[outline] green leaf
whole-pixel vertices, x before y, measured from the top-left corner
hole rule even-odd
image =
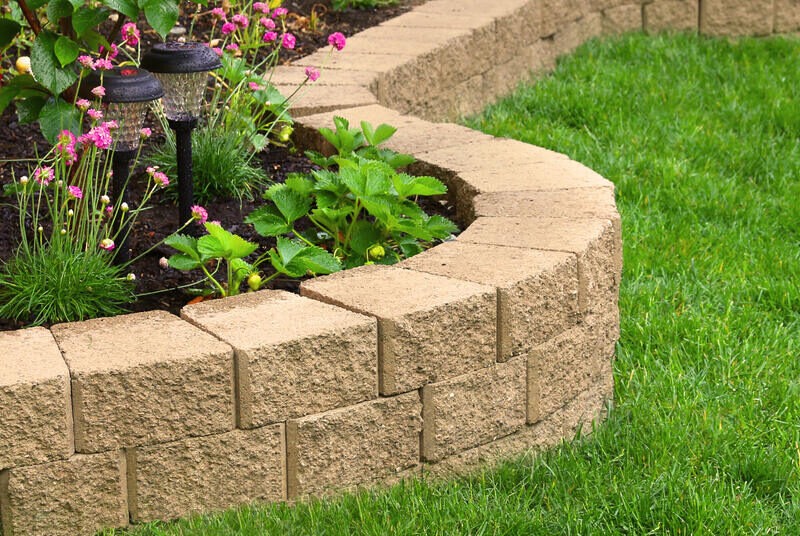
[[[168,261],[169,266],[175,269],[183,271],[187,271],[195,269],[201,266],[201,262],[183,254],[176,254],[171,256]]]
[[[111,8],[123,14],[135,22],[138,18],[139,8],[135,1],[131,0],[103,0],[104,3]]]
[[[301,261],[306,270],[316,275],[327,274],[341,270],[341,264],[338,259],[328,252],[321,248],[308,246],[295,259]]]
[[[11,44],[21,29],[21,25],[15,21],[7,18],[0,18],[0,50]]]
[[[285,220],[282,215],[274,205],[268,204],[260,207],[247,216],[244,221],[247,223],[252,224],[259,235],[266,237],[282,235],[291,231],[291,226]]]
[[[405,237],[398,241],[398,245],[403,253],[404,257],[409,258],[422,252],[423,250],[422,246],[420,245],[418,241],[410,237]]]
[[[237,235],[231,233],[222,228],[220,225],[208,222],[204,225],[209,234],[208,236],[213,237],[218,242],[219,246],[225,253],[219,256],[227,259],[244,258],[251,254],[257,248],[257,244],[249,242]],[[202,254],[204,245],[202,243],[206,237],[202,237],[198,242],[198,249]]]
[[[59,98],[55,99],[51,98],[41,109],[39,117],[39,121],[40,129],[43,135],[51,144],[55,144],[58,134],[63,130],[68,130],[77,136],[81,131],[80,116],[80,111],[72,105]]]
[[[46,4],[48,0],[28,0],[27,4],[30,9],[33,10],[37,9]]]
[[[369,145],[378,145],[373,142],[375,132],[374,128],[371,123],[365,121],[361,121],[361,126],[363,134],[366,140]]]
[[[105,21],[109,14],[109,10],[104,8],[94,8],[82,7],[74,13],[72,20],[72,25],[78,37],[82,36],[84,33]]]
[[[77,75],[72,69],[62,69],[54,49],[58,36],[50,31],[42,31],[34,42],[31,53],[31,68],[35,79],[54,94],[58,95],[70,86],[77,79]]]
[[[174,26],[178,19],[179,13],[178,2],[174,0],[147,0],[142,6],[147,20],[150,25],[163,39]]]
[[[185,254],[194,260],[200,260],[200,256],[197,247],[197,239],[188,235],[176,234],[172,234],[163,242],[167,245]]]
[[[402,197],[423,196],[442,195],[447,193],[447,187],[440,181],[434,177],[424,176],[417,177],[404,174],[399,174],[392,177],[392,181],[396,191]]]
[[[298,173],[290,173],[285,181],[287,187],[301,195],[308,195],[314,190],[314,181],[302,174]]]
[[[433,237],[432,233],[428,229],[421,226],[412,220],[407,219],[403,219],[398,221],[395,226],[395,230],[405,233],[415,238],[425,241],[431,241]]]
[[[364,220],[358,220],[354,226],[349,246],[352,250],[358,253],[363,257],[366,257],[366,251],[374,245],[381,242],[383,237],[379,230],[375,226],[369,222]]]
[[[312,202],[310,198],[299,193],[291,189],[284,184],[276,184],[267,191],[268,196],[276,206],[285,219],[288,224],[291,224],[298,219],[307,214],[311,207]]]
[[[211,259],[216,259],[227,258],[231,251],[223,245],[217,238],[211,235],[205,235],[198,239],[197,247],[202,259],[206,260]]]
[[[13,100],[20,92],[20,88],[12,86],[6,86],[4,87],[0,87],[0,113],[2,113],[5,109]]]
[[[322,127],[318,130],[323,136],[329,142],[339,151],[341,144],[338,135],[330,129],[326,127]]]
[[[88,46],[90,50],[95,51],[99,50],[101,46],[107,49],[110,48],[110,45],[104,36],[100,34],[100,33],[93,29],[88,29],[83,33],[82,38]]]
[[[37,120],[41,111],[47,100],[47,98],[43,96],[32,96],[22,100],[17,101],[16,106],[19,122],[21,124],[29,124]]]
[[[304,244],[297,241],[286,239],[287,238],[277,237],[277,250],[284,264],[290,263],[295,257],[298,254],[305,248]]]
[[[426,229],[434,236],[432,237],[443,239],[448,237],[452,234],[457,233],[459,229],[453,222],[448,219],[438,215],[434,215],[428,219],[425,225]]]
[[[77,59],[79,52],[79,45],[67,37],[61,35],[54,44],[54,53],[59,62],[61,67],[65,67],[73,62]]]
[[[391,138],[398,129],[387,124],[381,124],[375,129],[374,136],[374,141],[370,144],[377,146]]]
[[[73,13],[75,8],[69,0],[50,0],[47,7],[47,17],[50,22],[54,24],[57,23],[59,19],[71,16]]]

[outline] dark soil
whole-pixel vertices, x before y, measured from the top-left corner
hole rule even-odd
[[[402,13],[427,0],[401,0],[397,6],[336,12],[330,8],[330,0],[288,0],[283,3],[290,11],[289,19],[292,32],[297,36],[297,46],[293,51],[282,50],[281,61],[285,63],[312,53],[318,48],[327,46],[327,35],[337,30],[348,36]],[[132,264],[129,271],[136,275],[136,292],[143,295],[129,307],[132,312],[160,309],[176,313],[194,297],[175,287],[191,284],[202,277],[199,271],[189,273],[160,267],[159,260],[176,252],[162,245]],[[30,173],[31,157],[47,152],[49,146],[41,135],[37,124],[19,125],[13,106],[9,106],[0,116],[0,188],[11,181],[12,173],[17,177]],[[151,200],[151,209],[141,215],[133,229],[130,243],[135,257],[173,232],[178,226],[177,207],[163,196]],[[225,229],[259,245],[257,255],[275,246],[275,239],[266,239],[258,235],[251,226],[243,223],[244,217],[262,203],[259,191],[253,201],[221,200],[206,204],[210,219],[220,221]],[[303,155],[291,153],[285,148],[272,146],[258,156],[269,183],[283,182],[289,173],[310,171],[317,168]],[[0,263],[12,256],[19,241],[18,213],[14,198],[0,198]],[[453,219],[454,208],[443,200],[422,198],[419,205],[430,215],[438,214]],[[270,282],[270,287],[297,291],[300,280],[277,277]],[[136,169],[130,193],[136,203],[137,192],[144,191],[145,174]],[[308,27],[308,18],[313,7],[322,18],[314,33]],[[161,128],[150,116],[146,123],[156,134],[149,144],[158,143]],[[204,17],[195,24],[194,33],[200,36],[211,27],[207,25],[208,17]],[[23,324],[0,319],[0,331],[19,328]],[[268,261],[260,267],[266,277],[274,273]],[[143,37],[148,46],[158,40],[157,36],[146,33]],[[191,21],[188,13],[181,16],[179,23],[188,27]],[[3,60],[6,68],[16,55],[9,54]]]

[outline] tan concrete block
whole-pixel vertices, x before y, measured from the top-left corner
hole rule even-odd
[[[357,106],[363,106],[377,103],[377,99],[367,88],[360,86],[326,86],[310,85],[303,89],[293,101],[289,111],[293,118],[322,113],[343,108],[349,108]],[[287,95],[296,89],[294,86],[284,86],[276,85],[277,89]]]
[[[501,15],[495,20],[497,40],[494,48],[497,54],[497,63],[504,63],[521,54],[527,48],[542,37],[542,8],[540,0],[527,0],[515,8],[512,12]]]
[[[555,34],[576,20],[582,17],[589,12],[589,0],[541,0],[542,27],[541,32],[541,36],[543,37]]]
[[[605,187],[589,187],[549,191],[528,191],[490,192],[478,194],[472,201],[475,217],[522,217],[527,216],[546,217],[602,218],[611,220],[618,225],[620,218],[615,202],[614,189]]]
[[[443,44],[453,38],[462,36],[470,31],[468,29],[458,28],[449,28],[439,27],[435,28],[399,26],[390,26],[382,25],[380,26],[372,27],[358,33],[357,36],[374,40],[388,40],[392,41],[430,43]]]
[[[800,27],[800,0],[775,0],[775,10],[774,31],[777,33],[784,33],[797,31]]]
[[[482,13],[480,12],[462,15],[454,14],[446,17],[438,16],[434,16],[430,13],[419,12],[416,9],[385,21],[378,28],[391,27],[428,28],[433,29],[456,30],[471,30],[485,26],[493,22],[494,16],[489,13]]]
[[[552,53],[553,49],[550,42],[546,40],[539,40],[519,50],[506,63],[499,63],[492,67],[483,74],[484,84],[483,93],[487,100],[490,101],[507,94],[516,89],[520,82],[530,82],[533,77],[551,71],[555,66],[555,57]]]
[[[301,294],[315,299],[378,318],[379,354],[379,393],[386,395],[404,392],[420,387],[426,383],[442,380],[486,367],[496,360],[496,292],[494,288],[394,267],[372,265],[306,281],[301,286]]]
[[[375,319],[289,293],[277,291],[262,291],[185,307],[180,314],[183,318],[232,346],[235,352],[238,387],[238,422],[240,428],[251,428],[354,404],[377,397],[377,324]]]
[[[315,82],[308,84],[315,86],[359,86],[368,87],[376,81],[377,77],[376,73],[368,71],[362,71],[338,69],[322,69],[320,78]],[[305,72],[306,67],[285,65],[281,65],[276,68],[269,81],[276,86],[297,86],[307,79]]]
[[[444,243],[402,262],[400,266],[415,270],[496,287],[498,304],[498,361],[506,361],[512,356],[521,354],[574,325],[578,315],[578,282],[577,261],[574,254],[453,241]]]
[[[590,39],[603,35],[603,16],[599,13],[590,13],[575,21],[567,24],[554,34],[553,39],[553,43],[554,53],[557,57],[566,54],[570,53]]]
[[[739,36],[746,35],[768,35],[772,33],[775,14],[774,7],[774,0],[703,0],[700,4],[700,32],[709,35]]]
[[[284,423],[253,430],[238,430],[218,435],[195,438],[164,444],[128,450],[129,492],[131,517],[136,522],[171,519],[222,510],[253,502],[273,502],[286,500],[285,444]]]
[[[128,513],[125,489],[125,461],[121,450],[91,455],[77,455],[66,460],[12,469],[0,474],[0,516],[3,534],[17,536],[92,536],[104,528],[119,528],[128,525]]]
[[[614,35],[628,32],[641,30],[643,26],[642,6],[638,4],[628,4],[610,8],[603,11],[602,28],[604,35]]]
[[[541,218],[528,217],[522,218],[499,217],[495,218],[479,218],[457,238],[458,241],[474,243],[568,252],[576,254],[578,259],[579,297],[579,311],[584,312],[601,312],[616,304],[618,299],[622,248],[620,235],[610,220],[601,219]]]
[[[428,13],[432,15],[442,15],[449,16],[454,15],[467,16],[479,14],[486,17],[496,17],[513,12],[518,9],[527,4],[531,0],[498,0],[488,3],[483,0],[430,0],[420,5],[414,7],[413,12],[418,13]]]
[[[545,417],[533,425],[524,427],[515,433],[487,444],[460,452],[436,463],[425,463],[423,470],[426,477],[442,477],[451,478],[456,475],[469,474],[477,470],[484,470],[509,459],[523,455],[530,456],[557,445],[564,440],[572,440],[580,428],[581,436],[591,435],[594,424],[600,422],[606,417],[608,404],[613,396],[613,386],[607,382],[596,382],[591,388],[579,394],[560,409]]]
[[[698,0],[658,0],[653,3],[644,6],[644,27],[647,32],[654,33],[667,30],[681,31],[684,30],[694,31],[698,31],[699,15],[699,7]]]
[[[288,497],[294,498],[310,494],[324,493],[391,478],[417,465],[419,460],[421,421],[421,404],[418,392],[414,391],[399,396],[379,399],[325,413],[288,421],[286,425],[288,461]]]
[[[436,461],[455,453],[507,436],[525,425],[526,419],[526,357],[522,356],[500,364],[439,383],[428,384],[422,388],[423,413],[422,456],[425,461]]]
[[[165,442],[189,436],[204,435],[226,431],[234,428],[233,351],[229,346],[174,316],[161,310],[52,326],[52,332],[62,351],[72,376],[72,392],[76,447],[77,452],[97,452],[121,447]]]
[[[435,122],[444,121],[454,122],[464,117],[480,112],[488,101],[488,97],[484,92],[484,82],[482,73],[477,73],[468,79],[457,83],[454,87],[444,90],[434,98],[422,101],[409,110],[410,114]]]
[[[357,34],[347,39],[346,50],[346,54],[369,54],[411,56],[416,56],[430,52],[440,47],[442,43],[434,41],[418,41],[384,39],[377,39]]]
[[[74,452],[74,446],[69,371],[50,332],[42,327],[0,333],[0,418],[0,469],[23,465],[30,465],[70,457]]]
[[[610,362],[610,358],[595,329],[590,329],[585,326],[577,326],[531,350],[528,356],[528,394],[527,398],[528,410],[528,422],[533,423],[563,407],[578,394],[588,389],[599,380],[602,372],[609,369],[603,362]]]
[[[309,66],[318,67],[324,63],[326,70],[335,70],[342,69],[350,71],[364,71],[378,73],[389,71],[411,60],[416,56],[409,54],[394,54],[362,53],[352,52],[346,49],[329,57],[327,51],[319,51],[313,54],[294,61],[293,66]]]

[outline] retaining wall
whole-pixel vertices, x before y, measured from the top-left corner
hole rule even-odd
[[[494,0],[435,0],[351,38],[296,110],[298,144],[329,152],[315,128],[332,124],[333,111],[354,121],[387,122],[400,128],[389,147],[417,156],[412,172],[436,175],[446,181],[464,231],[458,238],[393,267],[369,266],[304,282],[299,296],[278,291],[266,291],[185,307],[180,318],[161,311],[0,334],[0,519],[4,535],[89,535],[102,528],[218,510],[250,502],[283,501],[373,483],[389,483],[420,472],[445,473],[556,443],[601,415],[613,392],[612,359],[619,333],[618,292],[622,258],[621,229],[611,182],[559,153],[511,140],[497,139],[454,124],[428,122],[475,111],[534,71],[550,69],[557,58],[591,37],[631,30],[677,28],[729,35],[794,31],[800,24],[800,0]],[[320,65],[322,52],[278,70],[273,81],[280,86],[302,81],[304,65]]]

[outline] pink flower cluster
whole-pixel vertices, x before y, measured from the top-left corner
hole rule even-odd
[[[266,17],[261,17],[259,20],[259,24],[263,26],[268,30],[272,30],[276,28],[276,24],[273,20]]]
[[[86,55],[80,55],[77,60],[84,68],[94,70],[108,70],[113,68],[113,65],[109,59],[103,58],[93,60],[90,56]]]
[[[140,33],[135,23],[130,22],[123,25],[121,32],[123,43],[133,47],[134,46],[138,45],[140,38]]]
[[[78,200],[83,198],[83,194],[81,189],[79,187],[75,186],[69,186],[68,189],[68,194],[70,198]]]
[[[98,126],[91,128],[89,132],[79,137],[78,140],[81,144],[92,144],[97,148],[102,150],[109,149],[113,142],[110,130],[119,126],[113,121],[111,122],[105,122]]]
[[[56,150],[65,160],[67,167],[77,161],[77,155],[75,150],[76,138],[73,133],[68,130],[62,130],[57,139]]]
[[[150,166],[146,168],[146,172],[153,178],[154,182],[158,184],[163,187],[168,186],[170,182],[166,174],[158,170],[158,166]]]
[[[310,66],[305,68],[305,73],[307,77],[310,82],[314,82],[319,79],[320,75],[320,73],[318,70]]]
[[[267,3],[260,2],[256,2],[252,5],[253,9],[262,13],[267,14],[269,13],[269,7]]]
[[[340,32],[335,32],[328,37],[328,43],[339,51],[345,48],[346,43],[346,39],[344,35]]]
[[[247,16],[242,14],[237,14],[232,16],[231,20],[238,28],[243,29],[247,28],[249,24],[249,20]]]
[[[287,49],[294,49],[296,44],[296,40],[295,36],[290,33],[285,33],[282,38],[282,46]]]
[[[34,180],[38,183],[46,186],[53,180],[55,175],[53,168],[48,166],[49,167],[37,168],[34,171]]]
[[[202,225],[204,223],[208,220],[208,214],[205,208],[199,205],[195,205],[191,207],[191,212],[193,219],[197,221],[197,223]]]

